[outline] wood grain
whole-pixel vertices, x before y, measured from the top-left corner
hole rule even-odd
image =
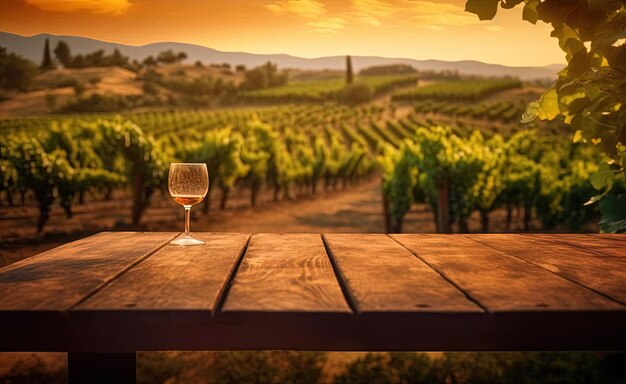
[[[159,248],[172,239],[177,234],[158,232],[149,233],[129,232],[117,232],[113,233],[102,233],[70,243],[0,269],[0,310],[45,310],[64,311],[76,304],[91,292],[114,278],[118,273]]]
[[[147,259],[117,279],[78,307],[77,310],[103,309],[155,310],[181,310],[198,309],[208,311],[213,311],[224,288],[239,258],[244,250],[250,235],[246,234],[226,233],[215,234],[207,233],[195,233],[194,237],[205,241],[205,244],[196,246],[180,246],[169,244],[162,248]]]
[[[324,238],[359,313],[385,311],[416,312],[482,312],[481,308],[466,298],[464,294],[392,239],[385,235],[369,234],[326,234]]]
[[[246,311],[322,312],[350,313],[351,311],[344,297],[326,252],[320,235],[314,234],[256,234],[252,238],[228,293],[223,308],[223,312]]]
[[[487,234],[483,235],[471,235],[470,238],[546,269],[551,272],[590,288],[626,305],[626,259],[619,257],[607,256],[580,248],[564,246],[558,243],[545,240],[531,236],[519,235],[508,235]]]
[[[534,237],[549,241],[569,244],[572,246],[586,249],[612,256],[626,257],[626,247],[624,247],[624,241],[617,238],[612,238],[605,236],[592,235],[562,234],[555,235],[537,234],[533,234]]]
[[[619,234],[595,234],[590,236],[596,236],[604,238],[612,239],[613,240],[626,241],[626,233],[623,233]]]
[[[508,255],[471,239],[459,236],[431,235],[394,235],[392,236],[418,256],[457,284],[469,295],[477,300],[491,312],[548,311],[556,311],[575,310],[579,311],[596,310],[623,310],[623,306],[611,300],[536,266]],[[511,242],[516,238],[512,235]]]
[[[393,235],[326,235],[326,250],[321,235],[254,235],[246,255],[239,256],[245,247],[246,234],[194,234],[208,241],[207,246],[187,248],[165,245],[175,234],[105,233],[64,246],[0,270],[0,328],[7,330],[0,339],[0,351],[64,351],[72,353],[133,353],[138,350],[238,350],[261,349],[342,350],[623,350],[626,343],[626,309],[614,299],[623,297],[623,257],[585,249],[555,239],[515,235],[464,236],[460,235]],[[615,248],[626,249],[626,241],[605,237]]]

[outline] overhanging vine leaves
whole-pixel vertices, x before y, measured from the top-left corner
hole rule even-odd
[[[626,231],[626,176],[626,0],[467,0],[465,11],[477,14],[480,20],[490,20],[496,15],[499,6],[506,9],[523,6],[522,18],[534,24],[540,21],[551,24],[553,30],[550,36],[557,37],[560,48],[565,52],[568,65],[559,72],[557,82],[537,100],[528,104],[521,122],[529,122],[537,118],[544,120],[560,119],[574,129],[574,140],[588,143],[597,147],[606,157],[601,162],[598,173],[590,181],[599,192],[588,204],[600,202],[600,210],[603,217],[599,227],[605,232],[622,232]]]

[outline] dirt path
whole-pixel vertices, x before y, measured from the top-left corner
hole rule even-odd
[[[332,232],[385,232],[378,176],[344,190],[322,192],[314,196],[305,196],[292,201],[271,202],[271,191],[266,191],[261,197],[261,203],[253,209],[248,204],[248,191],[240,191],[229,200],[229,209],[223,210],[211,209],[208,215],[202,214],[199,207],[192,209],[193,217],[191,227],[193,231],[222,232],[307,232],[311,233]],[[130,199],[121,193],[111,201],[94,200],[75,207],[74,217],[68,220],[55,203],[53,213],[46,227],[46,234],[42,237],[35,236],[35,225],[37,218],[36,203],[27,201],[26,207],[0,207],[0,267],[65,243],[105,230],[181,231],[183,226],[183,209],[168,196],[156,195],[142,219],[142,225],[134,227],[129,224],[130,212]],[[217,193],[212,196],[212,207],[217,207],[219,198]]]
[[[241,191],[232,197],[226,210],[211,209],[208,215],[202,214],[199,207],[192,209],[193,217],[191,227],[192,231],[216,232],[323,233],[385,233],[379,177],[376,176],[348,189],[319,193],[314,196],[305,196],[293,201],[272,202],[270,190],[261,195],[260,204],[252,210],[248,205],[249,191]],[[83,205],[77,205],[73,219],[68,219],[56,205],[46,228],[45,236],[36,238],[34,230],[37,216],[36,204],[28,201],[25,207],[0,207],[0,267],[77,239],[105,230],[183,231],[183,209],[168,196],[158,195],[153,198],[152,206],[145,213],[140,226],[131,226],[129,222],[131,207],[129,198],[121,193],[112,201],[92,200]],[[403,232],[408,233],[432,233],[436,230],[431,212],[426,205],[416,203],[405,217]],[[505,210],[496,210],[491,215],[491,232],[501,232],[505,230]],[[477,214],[469,219],[470,232],[480,232],[480,221]],[[521,231],[521,218],[516,217],[511,231]],[[217,207],[219,198],[215,193],[212,197],[212,207]],[[539,223],[533,222],[534,227],[539,229]]]

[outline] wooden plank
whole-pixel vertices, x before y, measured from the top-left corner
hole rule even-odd
[[[393,235],[393,237],[456,284],[491,312],[509,312],[562,311],[573,310],[578,311],[623,310],[623,306],[615,302],[532,264],[525,262],[463,236],[427,235]]]
[[[194,237],[205,241],[205,244],[196,246],[181,246],[169,244],[129,271],[76,308],[76,310],[108,309],[113,310],[167,310],[171,311],[196,309],[210,312],[214,310],[223,291],[249,239],[250,234],[222,233],[217,234],[205,233],[194,233]]]
[[[380,234],[361,234],[357,235],[335,234],[326,234],[324,239],[359,313],[386,311],[415,312],[482,312],[481,308],[471,301],[460,291],[429,267],[388,236]]]
[[[266,312],[323,312],[350,313],[351,311],[344,297],[326,252],[320,235],[314,234],[258,234],[253,236],[224,303],[223,312],[247,311]]]
[[[626,305],[626,259],[619,257],[607,256],[583,249],[526,235],[509,235],[486,234],[468,236],[482,243],[539,266],[551,272],[590,288]]]
[[[621,233],[623,234],[594,234],[589,236],[597,236],[614,240],[618,240],[624,242],[626,241],[626,233]]]
[[[11,329],[0,340],[0,351],[68,351],[68,325],[65,311],[105,285],[121,273],[139,262],[175,237],[176,233],[138,233],[116,232],[114,233],[102,233],[76,241],[10,265],[0,270],[0,329]]]
[[[626,257],[626,247],[623,241],[616,238],[615,239],[603,236],[593,235],[562,234],[556,235],[534,234],[533,236],[545,240],[569,244],[574,247],[578,247],[613,256]]]
[[[154,232],[150,233],[128,232],[110,232],[95,235],[65,245],[10,265],[0,270],[0,310],[50,310],[63,311],[76,304],[94,290],[116,277],[118,273],[155,251],[174,238],[175,233]]]

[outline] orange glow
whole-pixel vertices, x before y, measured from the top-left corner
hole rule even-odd
[[[305,57],[314,57],[349,54],[448,60],[476,60],[513,66],[542,65],[565,62],[556,40],[549,37],[550,27],[540,22],[535,26],[521,19],[521,8],[510,10],[500,9],[494,21],[481,22],[473,15],[463,11],[464,0],[433,1],[429,0],[260,0],[202,1],[190,0],[0,0],[3,15],[0,19],[0,30],[25,35],[47,33],[81,36],[133,45],[139,45],[162,41],[172,41],[198,44],[224,51],[242,51],[256,53],[284,53]]]

